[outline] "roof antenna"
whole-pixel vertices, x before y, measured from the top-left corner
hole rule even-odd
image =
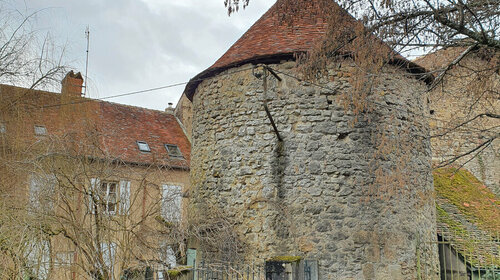
[[[84,85],[84,89],[83,96],[86,96],[87,89],[88,71],[89,53],[90,32],[88,24],[86,28],[85,35],[87,40],[86,57],[85,76]]]

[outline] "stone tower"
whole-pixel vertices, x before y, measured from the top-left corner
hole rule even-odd
[[[248,262],[261,262],[277,256],[293,256],[317,261],[319,279],[418,279],[435,279],[437,263],[437,249],[431,244],[435,239],[435,211],[430,161],[431,156],[424,98],[426,85],[422,78],[423,69],[396,55],[391,56],[371,96],[377,105],[374,110],[355,114],[340,103],[338,97],[353,92],[352,77],[356,71],[356,62],[350,55],[342,55],[332,60],[325,75],[312,84],[298,80],[299,74],[295,67],[295,54],[310,50],[314,42],[326,34],[328,17],[342,18],[347,30],[356,21],[332,1],[330,15],[311,10],[316,6],[306,4],[298,9],[291,25],[281,21],[277,11],[278,0],[215,64],[192,79],[186,88],[185,94],[193,103],[191,176],[193,209],[200,215],[211,215],[205,210],[215,208],[234,224],[234,230],[241,244],[240,255]],[[265,87],[260,67],[254,70],[255,65],[267,65],[279,78],[269,74]],[[390,148],[384,152],[384,143],[391,143]],[[267,114],[264,104],[270,109]]]

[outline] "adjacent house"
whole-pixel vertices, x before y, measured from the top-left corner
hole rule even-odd
[[[185,215],[183,193],[189,189],[190,143],[171,108],[164,112],[90,99],[81,97],[82,75],[71,72],[63,80],[61,93],[34,90],[4,85],[0,85],[0,125],[1,176],[0,183],[2,199],[6,204],[2,206],[4,225],[9,225],[14,233],[10,236],[1,236],[5,240],[1,257],[5,265],[0,270],[2,279],[23,274],[26,278],[44,279],[119,279],[120,275],[147,275],[165,280],[167,270],[175,265],[182,256],[183,232],[182,220]]]
[[[499,203],[500,187],[500,142],[498,135],[499,119],[491,116],[497,115],[500,110],[500,101],[497,96],[500,85],[500,76],[495,67],[499,54],[475,47],[454,47],[440,50],[420,58],[415,61],[433,72],[438,80],[429,92],[431,139],[434,165],[438,167],[445,162],[450,165],[446,168],[441,168],[434,171],[434,183],[436,191],[437,223],[441,271],[441,279],[500,279],[500,223]]]
[[[453,47],[453,48],[442,49],[419,58],[415,62],[423,66],[434,74],[439,79],[429,92],[430,110],[431,141],[433,152],[433,160],[434,164],[446,163],[456,159],[453,163],[470,171],[496,194],[500,197],[500,140],[498,136],[500,101],[498,97],[498,90],[500,86],[500,74],[497,70],[500,54],[480,48]]]
[[[497,196],[467,170],[452,168],[443,168],[434,171],[434,179],[437,198],[437,230],[441,272],[441,279],[498,279],[500,275],[500,202]]]

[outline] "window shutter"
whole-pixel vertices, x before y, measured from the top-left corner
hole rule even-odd
[[[113,242],[108,243],[104,242],[100,243],[100,248],[104,264],[107,268],[111,274],[113,274],[114,268],[116,251],[117,247],[117,244]]]
[[[120,194],[119,209],[119,214],[122,215],[127,215],[129,214],[130,202],[130,181],[120,181],[120,191],[119,196]]]
[[[40,211],[41,206],[40,203],[40,199],[39,199],[41,191],[41,184],[39,176],[36,174],[32,174],[31,176],[29,194],[30,206],[32,210],[36,211]]]
[[[94,198],[98,199],[96,196],[98,195],[97,190],[97,188],[99,184],[99,179],[95,178],[93,178],[89,181],[91,182],[88,197],[88,213],[95,214],[95,205],[93,199],[93,195],[94,197]]]
[[[163,185],[162,194],[162,206],[161,213],[163,218],[168,221],[180,221],[181,216],[182,188],[179,186]]]

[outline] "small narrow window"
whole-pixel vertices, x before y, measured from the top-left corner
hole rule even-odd
[[[169,157],[174,158],[183,158],[183,156],[178,146],[177,145],[169,144],[165,144],[165,147],[168,153]]]
[[[2,134],[6,133],[6,128],[4,123],[0,123],[0,134]]]
[[[47,134],[47,130],[45,126],[37,125],[35,125],[34,128],[35,135],[45,135]]]
[[[146,142],[142,141],[137,141],[137,144],[140,151],[145,152],[151,152],[149,145]]]

